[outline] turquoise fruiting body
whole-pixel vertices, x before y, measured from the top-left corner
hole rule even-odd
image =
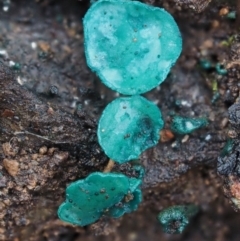
[[[84,226],[96,222],[103,214],[107,214],[110,208],[117,204],[121,202],[126,206],[120,210],[122,216],[125,212],[129,212],[135,210],[140,202],[141,202],[141,192],[138,188],[141,183],[141,180],[133,178],[129,178],[122,174],[108,173],[102,173],[96,172],[91,174],[86,178],[72,183],[67,187],[66,192],[66,201],[59,207],[58,211],[58,215],[60,219],[66,222],[77,225]],[[123,200],[127,195],[131,195],[133,191],[133,193],[134,199],[125,205]],[[134,193],[139,191],[140,191],[139,197]],[[112,211],[115,214],[114,207]],[[111,211],[109,214],[111,215]],[[112,216],[115,217],[116,215]]]
[[[227,70],[222,66],[224,65],[222,65],[218,63],[218,65],[217,63],[215,67],[217,72],[219,75],[226,75],[228,73]]]
[[[222,150],[220,154],[221,157],[225,157],[226,156],[231,152],[234,145],[234,141],[232,139],[228,139]]]
[[[125,213],[129,213],[136,210],[141,202],[142,202],[142,193],[140,189],[139,188],[140,183],[141,185],[141,180],[139,179],[132,178],[129,191],[121,201],[113,206],[109,209],[109,214],[111,217],[118,218],[125,214]]]
[[[109,0],[102,0],[92,4],[84,18],[84,26],[85,52],[88,65],[100,78],[103,83],[112,89],[126,95],[134,95],[146,92],[154,88],[165,80],[170,70],[180,55],[182,48],[182,41],[179,29],[175,21],[171,15],[163,9],[151,6],[135,1],[121,0],[123,1]]]
[[[225,16],[229,19],[231,19],[235,20],[236,18],[236,14],[237,16],[236,11],[232,11],[230,12]]]
[[[173,234],[182,233],[186,227],[189,223],[190,218],[197,214],[198,210],[199,210],[198,206],[192,205],[178,205],[180,206],[175,206],[165,209],[159,213],[158,218],[158,219],[162,226],[165,233]]]
[[[206,118],[189,118],[178,116],[174,116],[170,127],[172,131],[178,134],[189,134],[198,129],[204,127],[208,124],[208,122]]]
[[[159,132],[163,127],[164,124],[160,110],[156,105],[140,96],[134,96],[130,97],[126,97],[118,98],[112,102],[105,108],[99,121],[97,133],[99,142],[107,156],[118,163],[123,163],[132,160],[137,159],[143,151],[157,144],[159,139]]]
[[[212,68],[213,66],[211,62],[207,60],[203,59],[200,60],[200,65],[203,69],[208,70]]]
[[[13,70],[20,70],[21,68],[21,67],[20,63],[16,63],[18,62],[14,63],[14,64],[10,66]]]

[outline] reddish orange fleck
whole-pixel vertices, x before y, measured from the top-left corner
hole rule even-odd
[[[165,130],[161,130],[160,133],[160,141],[163,142],[167,142],[173,139],[174,138],[174,134],[169,130],[163,129]]]

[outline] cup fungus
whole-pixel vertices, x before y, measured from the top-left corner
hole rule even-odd
[[[228,72],[227,69],[225,69],[223,65],[219,63],[217,63],[215,67],[216,68],[216,72],[220,75],[227,75]]]
[[[178,205],[180,206],[175,206],[165,209],[159,213],[158,218],[158,219],[162,226],[165,233],[173,234],[182,233],[186,227],[189,223],[190,219],[195,215],[196,215],[199,209],[198,206],[194,205]]]
[[[132,160],[137,159],[143,151],[157,144],[159,139],[159,133],[164,124],[159,108],[153,103],[140,96],[133,96],[131,97],[126,97],[118,98],[112,102],[105,108],[99,121],[97,134],[99,142],[108,157],[119,163],[123,163]]]
[[[136,210],[142,199],[142,195],[138,185],[142,184],[140,179],[130,178],[122,174],[110,173],[104,173],[94,172],[84,179],[71,183],[66,190],[66,201],[58,208],[58,215],[61,220],[80,226],[84,226],[96,222],[103,214],[115,217],[121,217],[124,213]]]
[[[198,129],[204,127],[208,125],[208,122],[206,118],[190,118],[178,116],[174,116],[172,120],[171,126],[171,130],[176,133],[182,135],[189,134]]]
[[[85,52],[88,65],[100,78],[105,85],[114,90],[126,95],[132,95],[144,93],[154,88],[165,80],[172,66],[174,65],[180,54],[182,49],[182,41],[179,29],[176,23],[171,15],[163,9],[150,6],[136,1],[120,0],[122,1],[110,0],[101,0],[91,5],[84,18],[84,26]]]

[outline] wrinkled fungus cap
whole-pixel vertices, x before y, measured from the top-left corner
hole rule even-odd
[[[128,1],[102,0],[93,4],[85,15],[84,20],[85,53],[88,65],[100,78],[105,85],[116,91],[126,95],[132,95],[144,93],[154,88],[165,80],[170,70],[180,55],[182,48],[182,41],[179,29],[175,21],[171,15],[163,9],[151,6],[135,1]]]
[[[142,195],[139,186],[141,184],[141,180],[134,178],[129,178],[123,174],[111,173],[106,173],[94,172],[84,179],[71,183],[66,190],[66,201],[59,206],[58,215],[61,220],[73,224],[81,226],[85,226],[95,222],[104,214],[114,217],[120,217],[126,212],[130,212],[136,210],[142,199]],[[133,195],[134,199],[128,202],[123,201],[126,195]],[[119,207],[114,207],[112,206],[119,203],[123,203],[123,206]],[[111,212],[106,211],[113,207]]]
[[[137,159],[141,153],[147,149],[156,145],[160,137],[159,132],[163,127],[164,124],[160,110],[155,104],[140,96],[133,96],[131,97],[126,97],[118,98],[109,104],[105,108],[99,121],[97,134],[99,143],[108,157],[119,163],[123,163],[128,161]]]

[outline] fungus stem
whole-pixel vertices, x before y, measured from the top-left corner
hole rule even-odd
[[[113,160],[109,159],[109,161],[107,165],[104,169],[103,172],[106,173],[110,172],[113,168],[115,164],[115,162]]]

